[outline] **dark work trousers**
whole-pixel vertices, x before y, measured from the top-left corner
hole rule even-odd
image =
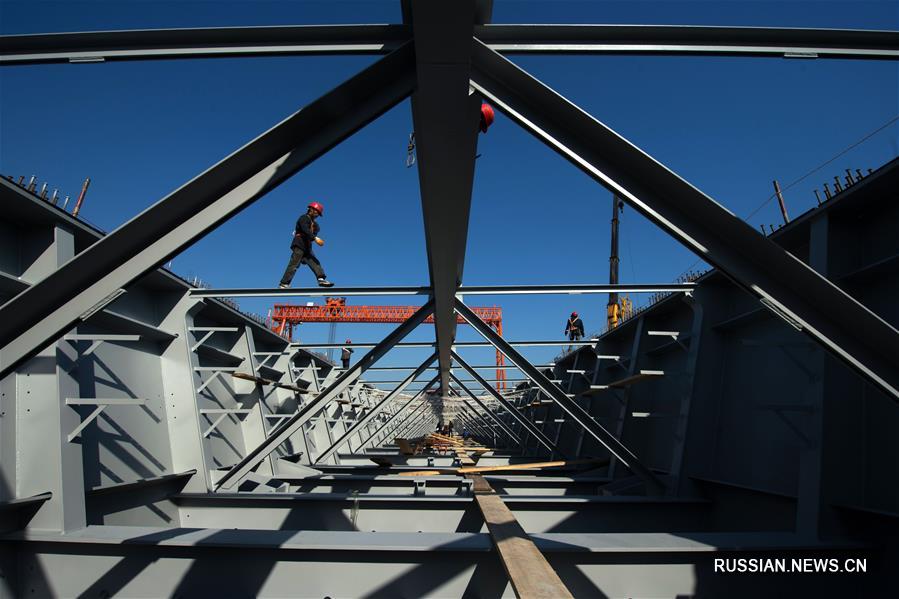
[[[350,363],[350,358],[342,358],[342,366],[344,370],[348,370]]]
[[[575,330],[571,330],[570,332],[569,330],[569,340],[572,341],[579,341],[582,337],[579,331]]]
[[[292,253],[288,264],[281,281],[281,285],[290,285],[296,271],[301,263],[306,263],[310,268],[318,279],[324,279],[326,276],[316,256],[310,252],[307,254],[303,247],[292,247]]]

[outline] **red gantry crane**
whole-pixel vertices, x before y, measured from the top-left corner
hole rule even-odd
[[[347,305],[344,297],[326,297],[325,304],[316,305],[275,304],[271,313],[272,329],[282,336],[287,331],[287,337],[292,339],[294,326],[307,322],[316,322],[337,323],[341,322],[364,323],[401,323],[411,317],[421,306],[383,306]],[[502,307],[492,307],[472,307],[471,309],[500,335],[502,335]],[[505,361],[503,354],[496,350],[496,390],[506,390]],[[459,316],[457,320],[458,324],[468,324]],[[424,322],[433,323],[433,316],[429,316]]]

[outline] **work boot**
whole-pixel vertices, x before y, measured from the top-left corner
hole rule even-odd
[[[285,284],[281,283],[279,286],[280,289],[286,289],[290,288],[290,286],[289,284]]]
[[[333,283],[324,278],[319,278],[318,281],[318,285],[321,287],[333,287],[334,285]]]

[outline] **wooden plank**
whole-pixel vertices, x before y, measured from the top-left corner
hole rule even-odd
[[[593,464],[598,467],[609,463],[608,458],[592,458],[589,459],[531,463],[499,466],[465,467],[453,469],[438,469],[404,472],[399,473],[400,476],[422,476],[432,474],[478,474],[487,472],[510,471],[526,469],[539,469],[553,467],[558,467],[583,464]]]
[[[475,500],[481,512],[516,597],[531,599],[544,599],[573,598],[555,571],[517,521],[513,514],[499,496],[495,494],[489,484],[482,476],[470,476],[474,480]]]
[[[608,458],[592,458],[586,459],[545,462],[530,463],[522,464],[514,464],[498,466],[487,466],[457,469],[459,474],[474,474],[488,472],[504,471],[524,469],[540,469],[554,467],[560,467],[583,464],[597,464],[608,463]]]

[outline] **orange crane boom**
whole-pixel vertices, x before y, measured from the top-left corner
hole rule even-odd
[[[346,298],[338,297],[327,297],[324,304],[316,305],[275,304],[271,313],[271,328],[282,336],[287,331],[287,337],[293,339],[293,328],[304,322],[317,322],[336,323],[341,322],[364,323],[402,323],[414,314],[421,306],[386,306],[346,305]],[[484,322],[496,330],[502,336],[502,307],[492,307],[475,307],[471,308]],[[497,350],[496,355],[496,385],[498,390],[506,390],[505,368],[500,368],[505,365],[505,357]],[[459,316],[457,320],[458,324],[468,324]],[[424,320],[428,323],[433,323],[433,315]]]

